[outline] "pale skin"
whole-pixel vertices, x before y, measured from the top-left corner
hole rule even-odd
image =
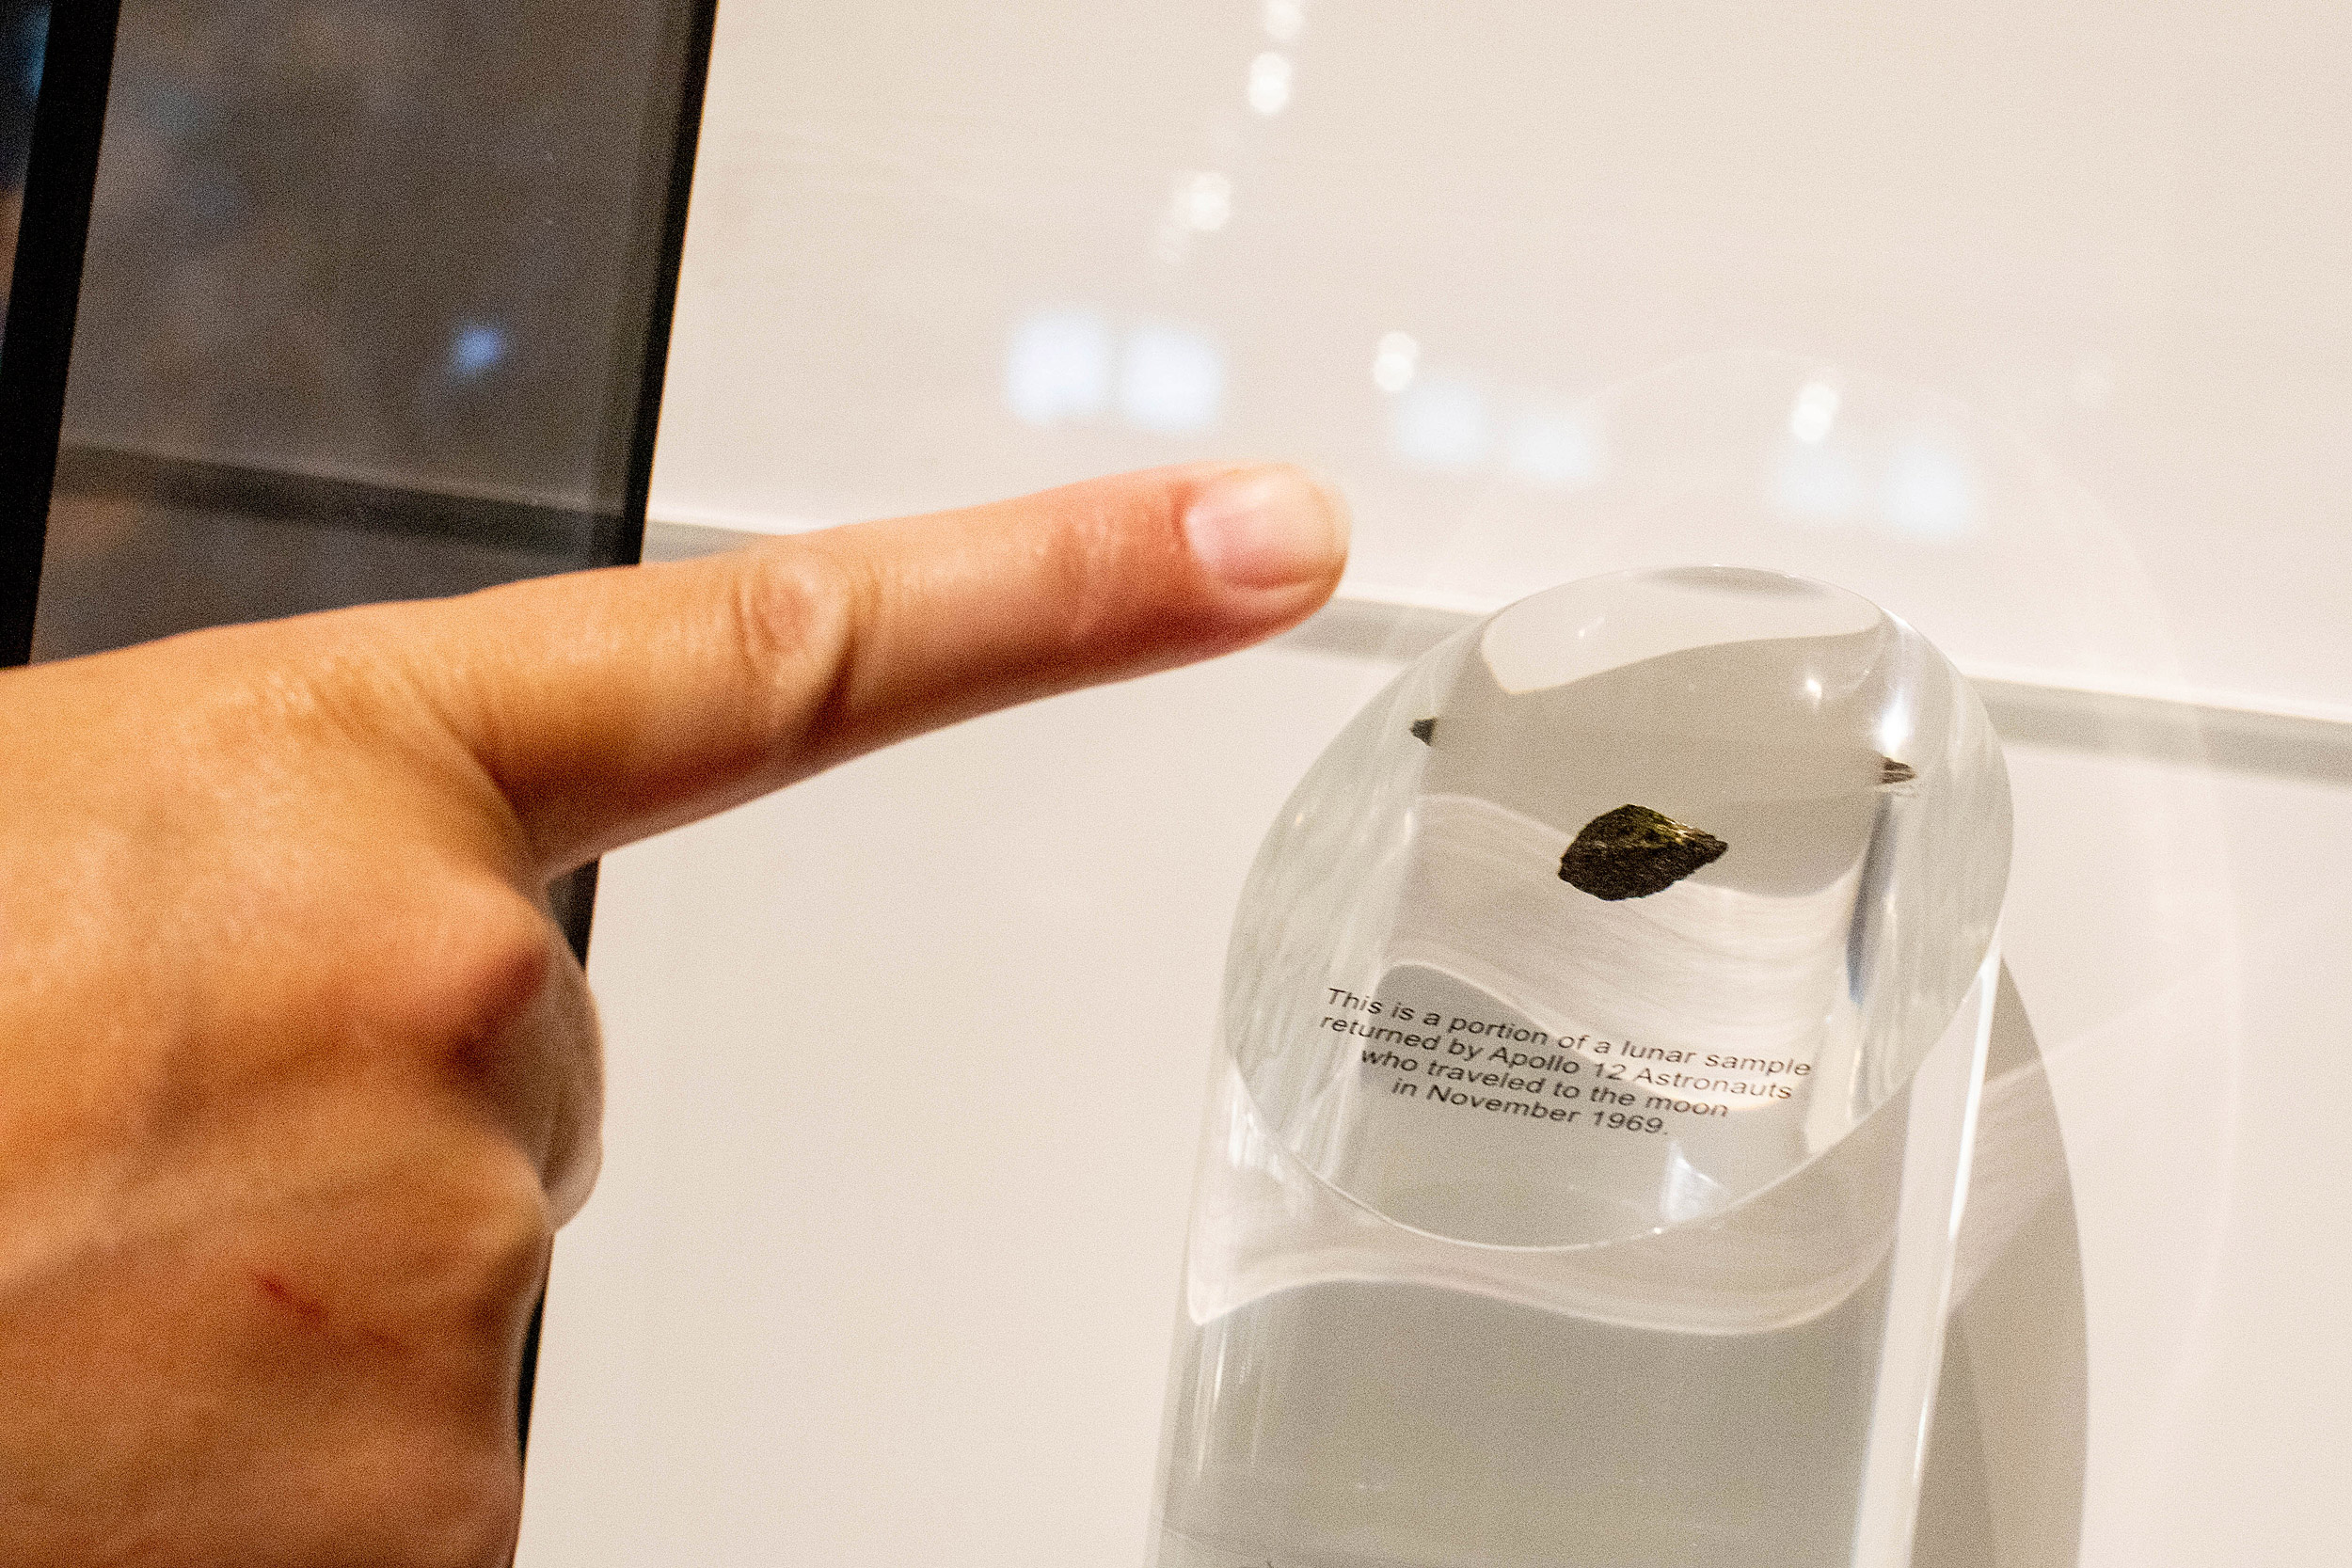
[[[512,1556],[521,1497],[514,1402],[523,1332],[558,1227],[586,1200],[596,1167],[602,1049],[585,980],[547,914],[547,881],[611,848],[750,799],[864,752],[998,706],[1232,650],[1303,619],[1335,586],[1345,547],[1345,513],[1328,491],[1282,467],[1207,466],[1107,479],[989,507],[810,534],[703,562],[558,577],[469,596],[198,633],[113,654],[0,673],[0,1563],[412,1567],[502,1563]]]

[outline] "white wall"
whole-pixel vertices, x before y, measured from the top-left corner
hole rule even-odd
[[[1946,1565],[2069,1568],[2076,1491],[2087,1568],[2352,1561],[2340,1458],[2352,1449],[2352,1359],[2339,1350],[2352,1147],[2334,1131],[2351,1093],[2352,520],[2339,469],[2352,436],[2352,10],[2318,0],[1971,0],[1954,7],[1313,3],[1292,38],[1278,6],[926,0],[821,8],[727,0],[720,34],[656,485],[659,515],[763,531],[983,499],[1109,468],[1214,452],[1303,456],[1339,478],[1361,515],[1353,595],[1468,607],[1614,565],[1716,558],[1813,572],[1870,593],[1998,686],[2020,823],[2006,949],[2047,1066],[1998,1087],[2056,1103],[2073,1227],[2010,1215],[2079,1273],[2088,1356],[2049,1371],[2063,1324],[1996,1274],[1963,1323],[1986,1546],[1943,1543]],[[559,1242],[527,1501],[524,1564],[1131,1562],[1139,1554],[1183,1214],[1226,924],[1252,847],[1288,785],[1380,674],[1362,638],[1340,634],[960,727],[608,862],[592,967],[612,1035],[611,1160],[599,1196]],[[2086,1377],[2087,1439],[2033,1407],[2043,1371]],[[2035,1159],[2006,1144],[1984,1157],[2039,1203]]]
[[[2352,506],[2340,474],[2352,432],[2352,10],[2329,0],[1966,0],[1963,5],[1549,5],[1532,0],[1311,0],[1292,39],[1263,0],[912,0],[821,8],[730,0],[722,16],[656,485],[662,515],[769,529],[962,502],[1144,462],[1235,451],[1301,456],[1332,471],[1362,512],[1358,587],[1483,603],[1613,566],[1720,558],[1840,579],[1909,617],[1966,663],[2051,679],[2352,712]],[[1246,101],[1258,55],[1290,61],[1289,99],[1269,116]],[[1386,367],[1392,393],[1375,387],[1375,353],[1390,332],[1419,345]],[[1802,388],[1835,390],[1836,410],[1801,415]]]

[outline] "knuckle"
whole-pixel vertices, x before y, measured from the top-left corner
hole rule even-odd
[[[1050,536],[1046,547],[1052,549],[1052,574],[1063,610],[1060,638],[1068,649],[1090,645],[1105,626],[1126,618],[1133,612],[1134,575],[1119,569],[1138,532],[1156,537],[1162,529],[1136,531],[1132,517],[1106,510],[1092,510],[1075,517]]]
[[[460,1055],[482,1050],[539,1002],[564,969],[559,936],[548,915],[528,898],[501,881],[438,889],[417,991],[426,1000],[426,1037],[445,1042]]]
[[[511,1161],[513,1168],[484,1173],[460,1207],[510,1216],[527,1256],[551,1227],[550,1210],[560,1205],[566,1218],[583,1201],[596,1171],[602,1102],[601,1030],[584,975],[553,923],[537,904],[501,883],[473,897],[453,893],[454,931],[442,942],[421,1017],[411,1018],[407,1058],[432,1096],[453,1096],[465,1106],[469,1124],[496,1135],[486,1158]],[[550,1197],[550,1181],[563,1189]]]
[[[535,1289],[552,1234],[550,1205],[539,1174],[526,1158],[503,1138],[488,1140],[478,1157],[463,1162],[448,1180],[438,1230],[441,1261],[471,1313],[487,1313],[502,1322],[518,1297]]]
[[[552,1233],[550,1204],[536,1164],[506,1131],[478,1117],[437,1121],[409,1140],[381,1174],[388,1254],[368,1264],[396,1316],[451,1336],[450,1345],[493,1347],[540,1281]]]
[[[823,708],[850,667],[855,627],[871,621],[884,590],[875,565],[858,554],[790,545],[754,550],[733,578],[726,625],[745,689],[754,701],[767,704],[775,727],[805,722]]]

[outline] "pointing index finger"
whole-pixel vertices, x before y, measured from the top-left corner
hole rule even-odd
[[[411,673],[509,802],[542,869],[553,874],[618,845],[733,805],[869,749],[984,711],[1241,647],[1303,619],[1330,594],[1345,557],[1347,514],[1335,494],[1291,467],[1218,466],[1161,469],[1095,481],[990,506],[797,535],[705,561],[542,578],[437,604]]]

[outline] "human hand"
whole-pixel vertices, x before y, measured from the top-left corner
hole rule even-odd
[[[554,1227],[585,1200],[596,1164],[600,1046],[582,976],[547,914],[547,880],[618,845],[735,804],[890,740],[1011,703],[1233,649],[1305,617],[1337,581],[1346,528],[1337,501],[1286,469],[1188,467],[1107,480],[971,511],[809,534],[705,562],[548,578],[452,600],[376,607],[214,631],[0,675],[0,1564],[476,1565],[511,1556],[521,1487],[513,1403],[523,1332]]]

